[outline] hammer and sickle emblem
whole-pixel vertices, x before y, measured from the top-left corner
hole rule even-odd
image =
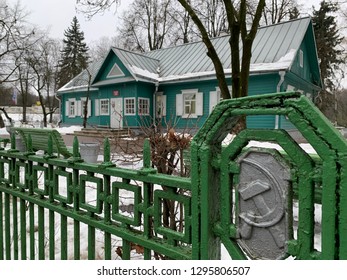
[[[263,174],[264,174],[267,180],[254,180],[244,185],[239,189],[239,193],[242,200],[247,201],[245,202],[252,200],[257,211],[249,210],[245,212],[241,212],[239,216],[243,222],[240,229],[240,234],[243,239],[247,239],[251,238],[252,232],[252,227],[267,228],[269,231],[275,242],[278,247],[283,247],[285,237],[282,231],[276,227],[276,224],[281,221],[284,214],[284,201],[280,185],[274,176],[265,168],[257,162],[250,159],[243,159],[243,162],[259,170]],[[272,191],[274,194],[275,205],[270,208],[264,198],[264,194]]]

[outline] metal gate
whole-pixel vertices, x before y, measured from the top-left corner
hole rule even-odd
[[[220,102],[195,138],[192,144],[192,190],[199,194],[191,198],[200,200],[201,210],[200,250],[195,252],[194,258],[213,259],[220,257],[220,246],[215,245],[222,242],[233,259],[261,258],[265,259],[284,258],[290,256],[299,259],[347,259],[347,147],[345,139],[307,98],[297,93],[279,93]],[[245,129],[226,147],[222,147],[222,141],[237,123],[240,117],[251,115],[282,115],[288,118],[316,151],[317,155],[313,156],[305,152],[285,130],[261,130]],[[277,143],[283,150],[282,154],[272,150],[250,151],[245,147],[252,140]],[[314,248],[315,228],[314,211],[316,202],[322,205],[321,234],[321,249]],[[296,234],[293,229],[293,203],[298,203],[298,222]]]
[[[128,170],[117,167],[110,161],[110,148],[107,138],[104,144],[104,161],[99,164],[89,164],[79,158],[77,137],[74,143],[74,156],[68,159],[59,158],[50,151],[43,155],[31,151],[19,152],[12,141],[10,150],[0,149],[0,239],[0,259],[114,259],[116,254],[124,259],[130,259],[136,254],[145,259],[158,257],[172,259],[221,259],[221,244],[226,248],[232,259],[278,259],[290,257],[298,259],[347,259],[347,145],[345,140],[308,99],[297,93],[279,93],[224,101],[219,103],[191,143],[191,179],[159,174],[151,167],[149,144],[145,143],[143,168],[139,170]],[[222,142],[243,115],[285,115],[318,153],[314,156],[305,152],[285,130],[260,130],[246,129],[240,132],[230,144],[224,146]],[[170,218],[184,220],[183,228],[167,228],[163,222],[163,204],[168,201],[179,208],[180,216]],[[314,248],[315,228],[314,212],[316,204],[321,205],[321,248]],[[252,140],[277,143],[284,151],[269,149],[250,149],[246,146]],[[132,216],[125,214],[121,199],[124,194],[132,197]],[[298,205],[297,224],[294,224],[293,204]],[[81,244],[81,235],[87,235],[87,244]],[[89,201],[89,191],[94,199]],[[41,176],[43,184],[37,184]]]

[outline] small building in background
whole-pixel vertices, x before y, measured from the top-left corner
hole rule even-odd
[[[61,99],[61,119],[63,125],[82,125],[83,119],[83,107],[87,106],[88,126],[103,127],[118,129],[125,128],[137,129],[143,126],[148,126],[157,121],[174,124],[177,129],[192,129],[201,127],[217,103],[221,101],[221,96],[212,61],[206,54],[206,48],[203,42],[197,42],[143,53],[137,53],[117,48],[112,48],[103,61],[97,61],[57,91]],[[253,43],[249,82],[249,96],[253,95],[289,91],[298,91],[312,99],[321,90],[322,86],[313,28],[311,19],[307,17],[260,28]],[[294,127],[284,116],[248,116],[246,125],[251,128],[276,128],[290,129]],[[211,39],[223,64],[228,81],[232,84],[231,71],[231,54],[228,35]]]

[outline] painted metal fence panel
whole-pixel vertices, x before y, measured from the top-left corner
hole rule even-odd
[[[198,191],[202,201],[209,206],[201,208],[201,244],[199,257],[203,259],[215,258],[220,256],[219,249],[211,250],[218,247],[210,246],[220,240],[234,259],[244,259],[248,257],[240,247],[240,230],[237,225],[238,213],[232,206],[239,203],[238,190],[240,167],[236,160],[243,154],[244,149],[251,140],[275,142],[282,147],[291,166],[291,190],[297,189],[298,217],[297,237],[292,233],[286,244],[286,255],[301,259],[347,259],[346,191],[347,185],[346,177],[347,173],[346,160],[347,143],[343,137],[308,99],[297,93],[280,93],[239,99],[222,102],[216,107],[203,127],[194,138],[191,146],[192,152],[192,189]],[[247,129],[242,131],[227,147],[222,149],[222,141],[243,115],[269,115],[285,115],[313,147],[318,155],[318,159],[307,154],[292,138],[285,130],[257,130]],[[316,191],[321,193],[322,216],[321,227],[321,250],[314,249],[315,228],[314,213]],[[218,202],[219,207],[210,207],[209,201]],[[214,224],[214,229],[210,230],[210,223]],[[294,198],[289,197],[289,202],[293,202]]]
[[[150,258],[187,259],[220,259],[222,244],[232,259],[272,259],[292,257],[298,259],[347,259],[347,143],[341,135],[308,99],[298,93],[278,93],[224,101],[218,104],[204,125],[194,137],[190,149],[190,158],[185,160],[191,164],[191,178],[185,178],[159,174],[151,167],[149,145],[147,141],[144,148],[144,164],[142,170],[128,170],[117,167],[110,161],[110,148],[107,138],[104,144],[104,161],[99,164],[88,164],[79,158],[77,137],[74,143],[74,156],[68,159],[57,158],[50,150],[45,154],[35,154],[30,150],[18,153],[13,140],[9,150],[0,149],[0,259],[111,259]],[[222,142],[242,116],[257,116],[262,115],[278,115],[286,117],[312,146],[318,155],[307,154],[285,130],[244,129],[225,147]],[[282,148],[281,152],[271,149],[249,149],[247,146],[251,140],[276,143]],[[169,202],[178,210],[171,217],[173,225],[180,223],[180,227],[166,227],[164,221],[164,204]],[[317,204],[321,205],[320,238],[321,248],[315,248],[316,233],[315,210]],[[131,198],[131,204],[124,205],[124,196]],[[298,208],[297,219],[294,213],[294,205]]]

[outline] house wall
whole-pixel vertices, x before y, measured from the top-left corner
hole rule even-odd
[[[123,115],[122,123],[123,127],[138,127],[143,123],[149,123],[153,118],[153,96],[155,89],[155,85],[138,82],[132,82],[130,83],[117,84],[100,87],[98,91],[90,91],[90,115],[88,118],[88,126],[104,126],[109,127],[111,123],[110,117],[112,108],[110,102],[110,111],[108,115],[100,115],[96,116],[96,107],[97,105],[96,100],[107,99],[111,101],[112,98],[122,98],[123,113],[125,109],[125,98],[135,98],[135,105],[136,111],[135,115]],[[62,120],[64,125],[83,125],[83,119],[82,114],[77,114],[73,117],[66,116],[66,101],[73,99],[78,103],[81,99],[87,96],[87,91],[82,92],[66,93],[62,95],[62,104],[63,108],[62,113]],[[149,100],[149,115],[138,115],[138,98],[144,98]]]
[[[273,93],[277,92],[277,87],[280,80],[280,77],[278,73],[273,74],[259,75],[250,77],[249,88],[249,96],[253,96],[259,94]],[[271,129],[275,128],[276,122],[275,116],[271,115],[257,115],[253,116],[247,116],[247,128],[266,128]]]
[[[182,129],[192,129],[200,127],[206,120],[210,112],[210,92],[218,90],[218,85],[217,80],[206,81],[165,85],[161,85],[158,90],[167,96],[166,121],[168,123],[175,123],[177,128]],[[203,93],[203,116],[191,117],[186,118],[181,116],[177,116],[176,111],[176,95],[181,93],[186,90],[191,90],[193,89],[197,89],[197,91]],[[249,91],[249,95],[255,95],[259,94],[272,93],[276,92],[277,86],[280,79],[278,72],[274,74],[265,74],[250,77]],[[247,126],[250,128],[275,128],[275,116],[251,116],[247,118]]]
[[[198,128],[202,126],[206,119],[208,114],[209,108],[209,101],[208,92],[216,90],[216,81],[202,81],[204,82],[183,83],[179,84],[161,85],[158,91],[163,93],[166,97],[166,123],[170,123],[175,124],[176,128],[182,129],[191,128]],[[184,118],[177,116],[176,111],[176,95],[181,94],[183,90],[189,90],[192,89],[196,89],[200,92],[204,92],[203,99],[203,108],[202,110],[204,115],[196,117],[192,117]]]
[[[67,108],[66,107],[66,103],[69,99],[73,99],[77,102],[88,95],[88,91],[78,91],[80,92],[64,93],[61,97],[61,101],[62,107],[61,114],[61,118],[64,125],[80,125],[80,127],[83,123],[83,116],[82,118],[83,113],[81,109],[80,114],[78,114],[77,109],[77,103],[76,106],[76,113],[74,117],[67,115],[66,112]],[[95,96],[97,95],[97,91],[90,91],[89,94],[90,104],[90,108],[93,113],[94,110],[94,104]],[[99,119],[92,114],[88,119],[88,123],[97,124]]]

